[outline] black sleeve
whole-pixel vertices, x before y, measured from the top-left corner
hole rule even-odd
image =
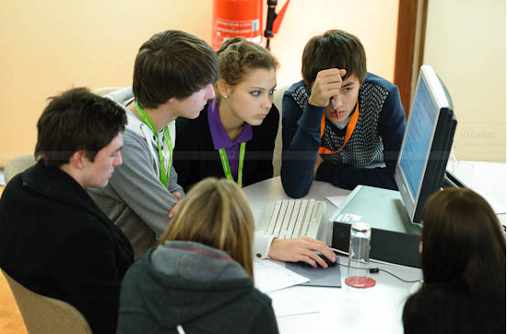
[[[378,131],[382,141],[384,149],[383,154],[386,167],[372,168],[356,168],[346,165],[338,164],[328,161],[323,162],[318,169],[316,176],[316,180],[329,182],[338,187],[346,189],[352,189],[359,184],[397,190],[394,178],[394,173],[405,129],[404,111],[401,103],[398,89],[395,85],[391,90],[383,106],[378,125]]]
[[[199,155],[198,138],[200,135],[192,126],[192,121],[197,122],[197,120],[189,120],[180,118],[176,120],[176,141],[173,153],[173,165],[178,174],[178,182],[184,189],[187,192],[192,185],[200,181],[199,168]]]
[[[56,263],[59,268],[52,268],[58,272],[62,282],[61,286],[68,298],[66,300],[80,311],[86,319],[94,333],[115,333],[116,329],[119,304],[119,299],[122,276],[125,268],[118,268],[116,249],[112,237],[105,231],[94,226],[88,229],[82,230],[66,239],[65,244],[60,246],[62,262]]]
[[[402,320],[403,325],[404,329],[404,333],[410,334],[411,333],[419,333],[419,327],[425,326],[422,322],[418,320],[419,315],[417,309],[415,309],[415,304],[414,295],[409,297],[405,304],[403,309]]]
[[[461,319],[465,325],[470,321],[464,313],[461,318],[457,312],[458,308],[454,304],[455,299],[444,291],[440,289],[436,290],[422,288],[414,294],[408,297],[403,309],[402,320],[404,329],[404,333],[409,334],[446,333],[464,333],[464,331],[456,331],[461,327],[456,323],[456,319]],[[464,315],[466,318],[462,318]]]
[[[289,94],[285,94],[283,98],[282,136],[283,142],[283,147],[281,167],[281,178],[283,187],[287,195],[291,197],[297,198],[305,196],[308,192],[314,179],[314,168],[321,140],[320,137],[320,125],[324,108],[312,106],[307,104],[303,113],[298,105]]]
[[[263,122],[263,123],[255,132],[256,137],[260,136],[262,138],[255,138],[261,144],[257,147],[255,152],[249,152],[254,156],[251,158],[257,160],[256,169],[250,177],[249,184],[255,183],[273,177],[273,164],[275,141],[277,134],[279,122],[279,110],[273,105],[268,115]]]

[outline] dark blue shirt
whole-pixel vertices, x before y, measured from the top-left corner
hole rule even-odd
[[[360,87],[358,101],[360,105],[360,115],[357,126],[350,140],[345,147],[340,159],[334,160],[327,159],[320,165],[314,177],[314,167],[321,142],[320,130],[321,120],[325,108],[308,105],[309,92],[305,89],[303,81],[293,84],[285,93],[283,99],[283,116],[282,120],[283,132],[283,147],[281,177],[283,186],[287,194],[292,197],[301,197],[306,195],[314,179],[329,182],[338,187],[346,189],[352,189],[360,184],[392,189],[396,189],[394,178],[394,173],[405,128],[405,117],[398,89],[395,85],[378,76],[369,73]],[[340,137],[342,132],[335,133]]]

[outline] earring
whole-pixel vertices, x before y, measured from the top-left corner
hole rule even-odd
[[[226,95],[222,96],[226,99],[228,98],[228,95]]]

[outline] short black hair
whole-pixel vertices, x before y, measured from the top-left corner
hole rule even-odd
[[[321,35],[315,36],[308,41],[303,51],[301,72],[305,85],[310,89],[319,71],[330,68],[336,68],[345,69],[347,72],[343,79],[347,79],[350,75],[355,74],[361,83],[367,75],[365,50],[361,42],[356,36],[341,30],[330,30]]]
[[[215,82],[218,77],[218,62],[216,53],[206,42],[186,32],[175,30],[169,30],[154,35],[141,46],[135,60],[133,80],[133,92],[137,101],[141,106],[149,108],[156,108],[172,97],[179,99],[186,98],[207,85]]]
[[[81,87],[68,90],[58,96],[50,97],[50,101],[37,122],[37,141],[34,154],[37,160],[43,159],[47,166],[60,166],[69,162],[70,157],[77,151],[84,150],[91,161],[95,159],[97,152],[109,144],[118,134],[124,130],[127,120],[124,109],[111,100],[92,93],[86,88]]]

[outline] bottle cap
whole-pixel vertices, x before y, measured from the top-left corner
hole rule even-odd
[[[352,224],[351,228],[356,231],[361,232],[366,232],[370,231],[370,227],[368,223],[362,222],[356,222]]]

